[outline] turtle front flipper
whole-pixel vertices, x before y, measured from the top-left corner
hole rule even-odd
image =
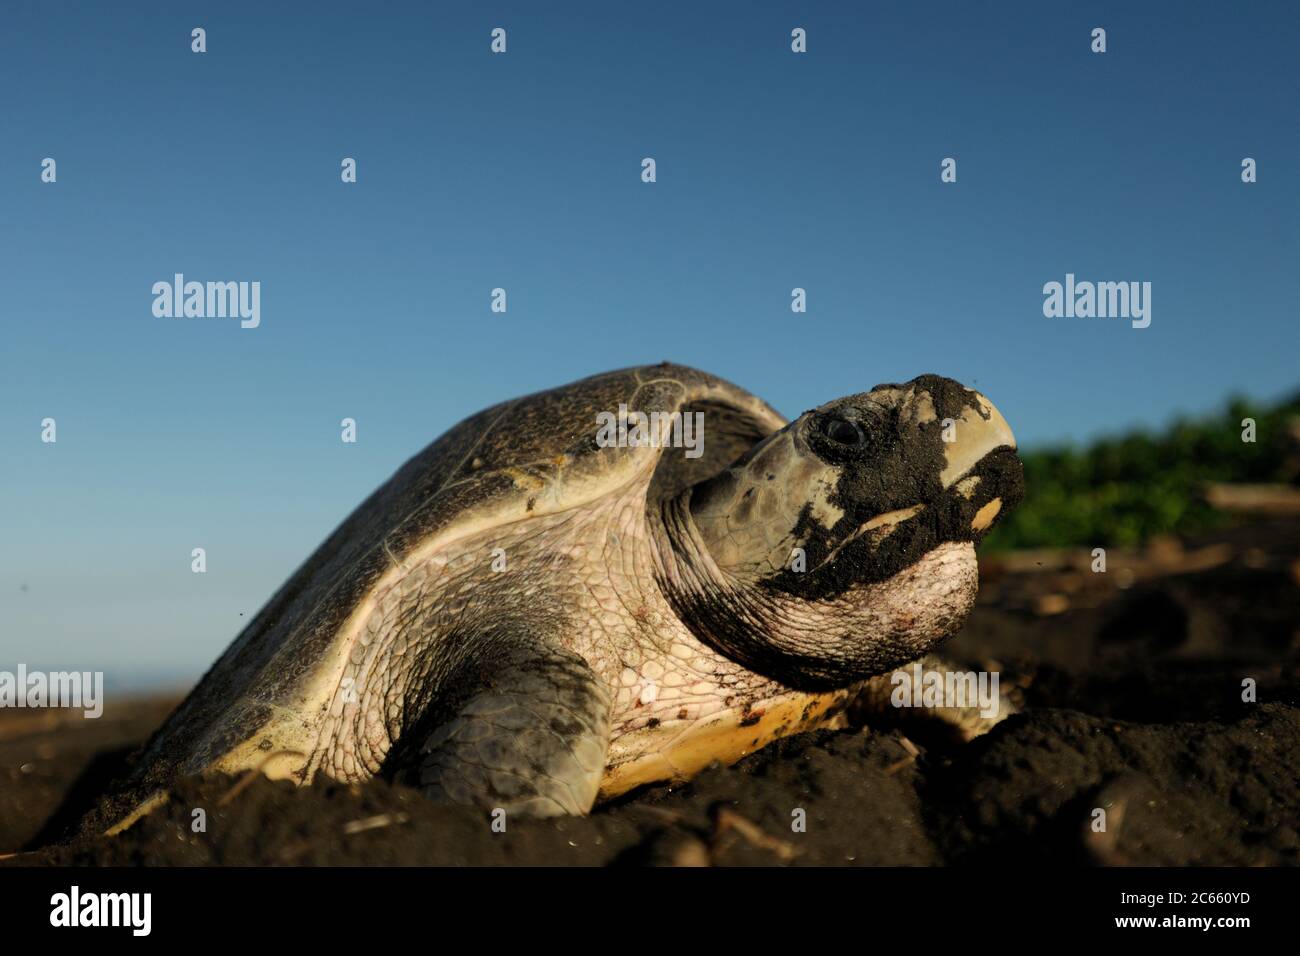
[[[597,795],[609,745],[611,700],[605,687],[584,660],[571,652],[551,647],[537,646],[511,650],[489,668],[466,668],[479,671],[457,712],[432,730],[416,755],[415,778],[430,799],[531,816],[586,815]]]
[[[914,662],[863,682],[850,709],[852,722],[877,727],[894,726],[905,732],[916,732],[918,739],[946,739],[954,743],[967,742],[988,732],[1001,721],[1018,712],[1014,691],[1001,683],[998,674],[972,671],[941,655],[928,654]]]

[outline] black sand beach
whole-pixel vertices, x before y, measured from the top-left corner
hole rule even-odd
[[[184,781],[166,805],[116,838],[69,839],[72,826],[106,781],[175,703],[174,698],[112,702],[98,722],[49,711],[0,714],[0,865],[662,864],[927,865],[945,864],[1282,865],[1300,863],[1300,521],[1275,520],[1189,541],[1159,539],[1140,552],[1110,555],[1106,575],[1090,573],[1087,553],[1021,553],[985,561],[980,605],[946,653],[971,668],[999,670],[1023,708],[984,736],[963,744],[938,725],[868,726],[803,735],[772,745],[730,768],[713,767],[684,787],[638,791],[581,819],[513,821],[499,834],[479,811],[433,806],[413,790],[380,780],[362,785],[321,784],[303,789],[259,778]],[[193,808],[206,811],[207,832],[191,832]],[[1106,833],[1089,827],[1097,807],[1108,812]],[[1242,681],[1256,681],[1257,701],[1242,701]],[[798,809],[806,814],[805,833],[790,826]]]

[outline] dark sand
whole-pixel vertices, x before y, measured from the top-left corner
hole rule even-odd
[[[915,723],[809,734],[775,744],[730,768],[714,767],[683,788],[640,791],[583,819],[509,821],[507,833],[493,833],[483,812],[432,806],[415,791],[383,782],[302,788],[258,778],[185,781],[169,803],[119,837],[58,843],[126,756],[164,716],[174,699],[112,703],[98,722],[51,712],[0,712],[0,851],[21,851],[0,864],[564,864],[647,863],[916,865],[986,863],[1277,865],[1300,861],[1300,522],[1272,522],[1180,546],[1159,542],[1141,555],[1110,554],[1108,574],[1052,568],[1052,555],[988,562],[980,606],[946,653],[975,669],[995,664],[1023,701],[1023,711],[971,743],[957,743],[938,726]],[[1108,810],[1108,832],[1092,833],[1088,825],[1097,806]],[[1258,704],[1241,701],[1243,678],[1258,682]],[[207,813],[207,832],[191,832],[192,811],[199,806]],[[806,810],[806,833],[790,830],[794,810]]]

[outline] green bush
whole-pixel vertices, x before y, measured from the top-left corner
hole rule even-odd
[[[1061,447],[1024,452],[1026,500],[990,534],[984,546],[987,550],[1073,546],[1130,546],[1158,533],[1198,531],[1214,527],[1229,519],[1206,504],[1201,495],[1206,482],[1270,483],[1295,481],[1296,452],[1287,428],[1300,412],[1300,393],[1272,408],[1234,397],[1222,413],[1199,421],[1177,420],[1160,436],[1138,431],[1122,437],[1101,439],[1085,449]],[[1248,417],[1256,420],[1256,442],[1243,443],[1241,421]]]

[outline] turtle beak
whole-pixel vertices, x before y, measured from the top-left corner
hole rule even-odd
[[[944,488],[950,488],[974,469],[983,458],[998,449],[1005,448],[1014,453],[1016,449],[1015,437],[1002,414],[984,395],[975,393],[979,409],[965,407],[959,419],[950,419],[945,422],[942,435],[945,446],[945,466],[939,477]]]
[[[996,522],[1023,499],[1023,468],[1016,452],[1016,439],[1004,416],[985,396],[977,392],[975,406],[965,405],[959,418],[945,420],[940,433],[943,443],[944,465],[940,475],[945,501],[943,524],[946,532],[956,538],[970,537],[978,541]]]

